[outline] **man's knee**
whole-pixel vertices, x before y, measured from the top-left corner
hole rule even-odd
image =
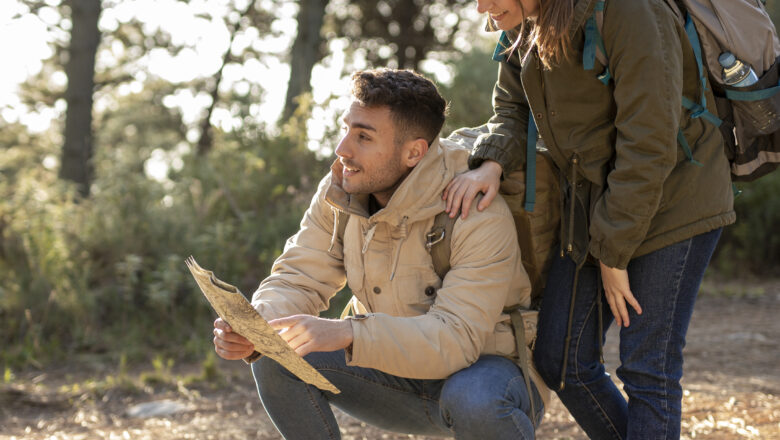
[[[527,392],[523,377],[518,374],[513,377],[495,373],[499,372],[507,366],[494,359],[483,359],[474,371],[463,372],[451,376],[444,384],[440,398],[440,405],[447,419],[464,422],[472,419],[476,423],[485,423],[502,416],[513,409],[527,410],[529,406]]]
[[[260,392],[269,385],[276,384],[283,380],[298,379],[293,375],[289,371],[274,360],[266,356],[263,356],[251,365],[252,372],[257,386]]]
[[[440,397],[440,407],[442,411],[442,415],[450,427],[454,425],[462,427],[476,424],[489,423],[498,416],[507,405],[502,396],[498,396],[470,389],[466,387],[449,387],[445,386]]]
[[[470,438],[533,438],[534,427],[529,415],[531,411],[530,398],[522,375],[514,374],[510,377],[496,373],[498,369],[484,368],[484,366],[474,374],[455,375],[446,381],[441,393],[440,400],[441,415],[449,428],[457,437]],[[541,402],[538,401],[536,411],[542,411]]]

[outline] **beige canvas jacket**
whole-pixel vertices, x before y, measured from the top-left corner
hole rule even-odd
[[[436,274],[425,244],[435,216],[445,208],[441,192],[455,174],[467,170],[468,150],[435,142],[424,157],[395,192],[386,207],[369,216],[366,196],[349,196],[340,188],[341,166],[337,160],[320,186],[303,218],[299,232],[288,240],[283,253],[275,262],[270,276],[263,281],[253,297],[253,306],[267,319],[299,314],[315,315],[328,308],[328,300],[347,283],[358,300],[365,317],[353,320],[354,341],[351,355],[347,355],[348,365],[372,368],[397,376],[420,379],[443,379],[476,361],[481,354],[495,354],[515,358],[515,341],[508,315],[502,313],[503,307],[518,304],[526,306],[530,303],[530,283],[521,263],[514,224],[509,209],[500,197],[481,213],[473,208],[467,219],[455,222],[451,244],[451,269],[441,281]],[[350,212],[342,246],[337,233],[337,209]],[[548,395],[545,385],[535,373],[533,378],[546,404]]]

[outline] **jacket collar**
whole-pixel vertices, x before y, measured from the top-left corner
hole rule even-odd
[[[451,179],[458,173],[466,170],[469,150],[451,145],[444,146],[437,140],[431,145],[423,158],[406,177],[393,194],[386,206],[371,216],[369,215],[367,194],[347,194],[341,186],[343,167],[338,159],[331,165],[331,181],[325,196],[328,203],[335,209],[370,219],[373,222],[387,222],[395,226],[399,225],[405,216],[409,222],[432,217],[444,210],[445,203],[441,198],[442,192]]]
[[[572,22],[569,31],[570,40],[573,40],[577,32],[583,27],[585,22],[592,14],[596,6],[597,0],[577,0],[574,9]]]

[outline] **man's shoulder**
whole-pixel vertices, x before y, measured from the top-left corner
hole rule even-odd
[[[484,210],[480,211],[476,208],[484,196],[480,193],[474,200],[469,210],[469,216],[463,221],[466,222],[470,221],[477,223],[495,217],[504,217],[513,221],[512,212],[504,199],[499,193]]]
[[[501,240],[505,240],[508,234],[516,234],[514,219],[509,207],[501,195],[497,195],[487,208],[481,211],[477,210],[477,206],[482,197],[481,195],[475,199],[470,208],[468,216],[464,219],[459,216],[454,224],[453,233],[453,239],[466,241],[479,240],[486,240],[490,241]]]

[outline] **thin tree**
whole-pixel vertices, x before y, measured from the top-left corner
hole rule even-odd
[[[255,9],[256,0],[251,0],[247,6],[240,14],[238,18],[230,27],[230,37],[227,49],[223,57],[222,64],[216,73],[215,73],[210,94],[211,98],[211,103],[207,109],[200,125],[201,131],[200,137],[197,144],[197,151],[199,155],[206,155],[211,149],[213,145],[213,137],[211,119],[213,112],[217,105],[219,100],[219,89],[223,76],[223,71],[226,65],[232,60],[231,51],[234,40],[236,36],[242,29],[246,23],[247,19]]]
[[[297,21],[297,34],[291,50],[290,59],[290,77],[286,94],[285,103],[280,121],[285,121],[290,118],[298,107],[296,98],[303,94],[311,91],[311,75],[314,67],[324,56],[323,46],[324,40],[321,32],[324,20],[326,7],[330,0],[300,0]]]
[[[68,80],[65,96],[67,105],[61,166],[59,174],[60,178],[75,182],[81,195],[89,196],[89,187],[94,175],[92,160],[94,147],[93,140],[92,114],[95,70],[95,59],[101,35],[97,25],[102,8],[101,0],[69,0],[71,12],[71,35],[65,71]]]

